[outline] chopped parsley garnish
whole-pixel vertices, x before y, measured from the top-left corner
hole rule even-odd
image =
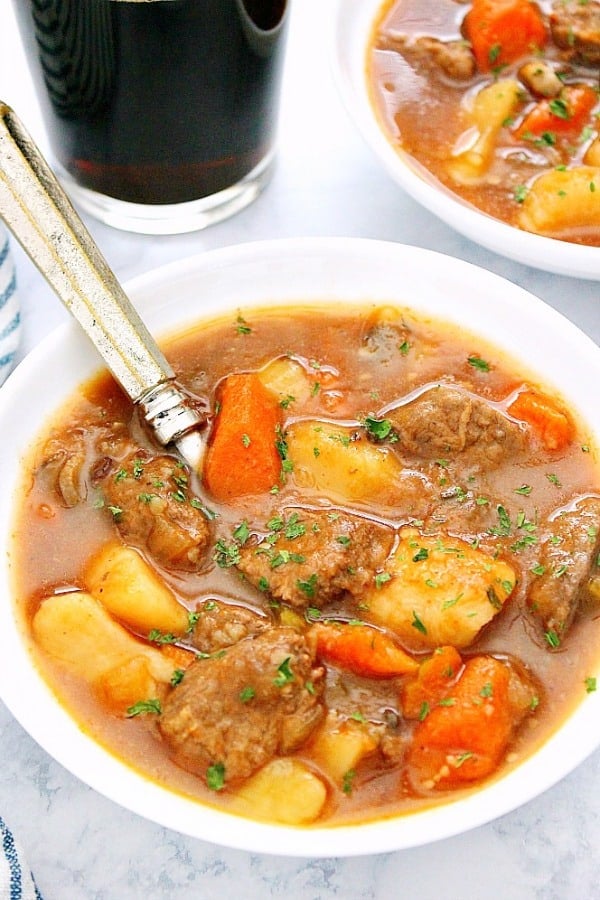
[[[225,785],[225,768],[223,763],[215,763],[207,768],[206,773],[206,781],[207,785],[211,790],[218,791],[222,790]]]
[[[472,355],[467,358],[468,364],[479,371],[486,372],[490,371],[490,364],[485,360],[477,356]]]
[[[148,635],[148,640],[159,645],[172,644],[176,642],[176,637],[171,633],[164,633],[157,629],[152,629]]]
[[[379,589],[387,582],[391,580],[391,575],[386,572],[376,573],[374,580],[376,588]]]
[[[134,717],[143,714],[154,714],[158,715],[162,712],[160,700],[158,699],[150,699],[146,700],[142,700],[138,701],[127,709],[127,717]]]
[[[426,627],[415,611],[413,609],[413,619],[411,623],[412,627],[413,627],[421,633],[425,635],[428,633]]]
[[[351,769],[343,774],[342,785],[342,789],[345,794],[349,795],[352,791],[353,782],[356,776],[355,770]]]
[[[314,598],[316,593],[318,580],[316,572],[314,573],[306,580],[298,580],[296,583],[297,587],[310,599]]]
[[[244,545],[250,535],[250,531],[249,526],[246,520],[243,520],[234,530],[232,534],[233,538],[242,546]]]
[[[586,693],[591,693],[597,691],[597,681],[596,677],[588,677],[585,680]]]
[[[256,691],[250,684],[241,690],[239,696],[240,701],[245,704],[251,701],[256,695]]]
[[[368,435],[376,441],[383,441],[387,439],[397,439],[392,423],[389,419],[380,419],[371,415],[365,417],[363,423]]]
[[[174,687],[181,683],[184,677],[185,673],[184,669],[175,669],[172,674],[170,680],[170,684]]]
[[[429,555],[429,552],[427,548],[421,547],[417,552],[412,558],[412,562],[419,562],[428,559]]]
[[[528,496],[530,493],[531,495],[532,488],[530,485],[524,484],[522,486],[514,490],[516,494]]]
[[[222,538],[216,541],[213,559],[220,568],[225,568],[237,565],[240,561],[239,547],[237,543],[226,545]]]
[[[236,320],[236,332],[243,335],[250,334],[252,331],[251,327],[247,324],[246,320],[239,314]]]
[[[291,669],[290,664],[291,657],[286,657],[277,669],[277,675],[275,678],[273,683],[278,687],[282,687],[290,682],[294,680],[294,674]]]

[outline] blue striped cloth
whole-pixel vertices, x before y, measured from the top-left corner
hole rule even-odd
[[[8,236],[4,227],[0,222],[0,385],[5,380],[14,365],[16,352],[20,343],[21,331],[20,305],[17,290],[16,275]]]
[[[0,816],[0,838],[2,842],[2,852],[0,852],[0,900],[43,900],[24,858],[23,852],[2,818]]]

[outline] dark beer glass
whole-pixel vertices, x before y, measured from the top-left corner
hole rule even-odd
[[[247,205],[268,181],[273,166],[278,108],[289,0],[13,0],[21,33],[38,90],[54,164],[73,200],[88,212],[116,227],[151,233],[171,233],[193,230],[223,219]]]

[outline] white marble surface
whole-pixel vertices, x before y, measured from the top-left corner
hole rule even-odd
[[[93,792],[61,768],[24,733],[0,702],[0,812],[23,844],[45,900],[186,900],[190,898],[246,898],[288,897],[297,900],[390,898],[397,896],[426,900],[443,896],[452,900],[532,900],[592,900],[600,897],[600,750],[547,794],[491,824],[427,847],[376,856],[338,859],[296,859],[248,853],[226,849],[182,836],[141,819]],[[330,235],[364,236],[424,246],[479,264],[525,287],[568,316],[600,344],[600,283],[546,274],[508,261],[471,243],[421,209],[383,175],[347,119],[332,83],[325,30],[329,4],[320,0],[295,0],[288,51],[280,135],[279,163],[273,182],[255,204],[228,222],[201,233],[174,237],[150,237],[121,233],[88,219],[89,228],[118,276],[124,280],[164,263],[226,244],[279,236]],[[7,0],[0,1],[0,98],[12,104],[42,146],[45,139]],[[68,317],[21,249],[15,246],[24,323],[23,356],[53,327]],[[560,361],[568,364],[569,347]]]

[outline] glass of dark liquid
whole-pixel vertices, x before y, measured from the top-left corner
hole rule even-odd
[[[250,203],[267,183],[272,172],[289,0],[13,0],[21,33],[38,90],[55,169],[74,202],[99,219],[120,229],[158,234],[177,233],[199,229],[230,216]]]

